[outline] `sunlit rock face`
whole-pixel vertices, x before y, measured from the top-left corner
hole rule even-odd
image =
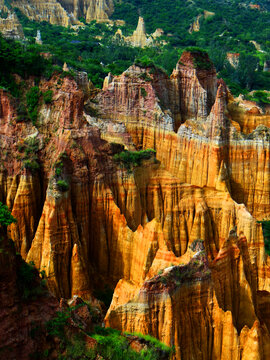
[[[73,79],[54,76],[48,81],[42,80],[39,86],[42,91],[53,90],[52,102],[48,105],[40,102],[37,126],[18,118],[17,104],[4,90],[0,90],[0,143],[2,154],[0,181],[0,200],[6,203],[18,221],[9,227],[9,234],[15,243],[16,251],[47,274],[49,288],[58,297],[70,298],[75,294],[89,300],[95,289],[105,283],[115,288],[113,299],[105,319],[106,325],[125,331],[135,331],[153,335],[174,348],[176,359],[269,359],[269,328],[270,324],[269,303],[269,259],[265,253],[262,229],[256,220],[270,216],[269,189],[269,139],[268,117],[257,108],[251,111],[235,104],[223,80],[217,80],[215,71],[206,54],[185,52],[170,77],[157,68],[134,65],[119,76],[108,76],[104,83],[103,90],[93,91]],[[126,165],[115,161],[114,156],[125,148],[132,151],[153,148],[156,153],[137,164]],[[253,125],[247,123],[246,117],[253,117]]]
[[[88,23],[94,20],[101,22],[109,21],[109,16],[112,14],[114,7],[112,0],[103,0],[99,1],[93,0],[50,0],[46,1],[34,0],[28,1],[22,0],[12,0],[11,5],[20,9],[24,15],[26,15],[29,19],[37,21],[46,21],[55,25],[67,26],[75,24],[81,24],[79,20],[80,17],[84,17]]]
[[[0,32],[2,36],[8,39],[20,40],[24,38],[24,35],[22,26],[19,21],[17,15],[12,10],[7,7],[4,0],[0,0]]]
[[[72,13],[77,20],[80,17],[85,17],[87,22],[91,22],[92,20],[96,20],[99,22],[109,21],[109,17],[112,13],[114,9],[114,4],[112,0],[103,0],[99,1],[95,0],[59,0],[59,2],[68,13]]]

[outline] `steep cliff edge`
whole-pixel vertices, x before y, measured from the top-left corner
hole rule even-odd
[[[118,77],[114,77],[103,93],[98,95],[101,117],[103,122],[112,121],[125,126],[137,148],[154,148],[157,152],[157,157],[169,172],[178,177],[181,182],[202,186],[218,187],[222,177],[235,200],[240,203],[245,203],[251,213],[260,218],[268,216],[270,212],[268,171],[266,169],[269,157],[267,137],[268,128],[260,128],[259,124],[268,125],[269,115],[260,114],[253,125],[249,125],[250,133],[247,137],[239,131],[242,127],[246,133],[243,123],[245,116],[249,118],[249,113],[245,114],[234,106],[227,106],[228,96],[226,85],[221,81],[217,80],[214,69],[205,53],[198,54],[185,52],[182,56],[169,80],[166,75],[150,68],[145,70],[139,67],[132,67]],[[252,156],[245,155],[254,152]]]
[[[247,359],[250,354],[256,358],[266,360],[269,356],[269,304],[270,300],[269,259],[265,253],[263,235],[257,219],[269,216],[269,132],[266,115],[260,114],[263,124],[242,132],[244,115],[240,118],[223,81],[217,80],[214,68],[206,53],[184,52],[171,77],[153,67],[144,68],[139,64],[135,64],[118,77],[107,76],[103,89],[85,94],[73,78],[54,76],[48,81],[40,80],[39,89],[43,92],[52,90],[52,101],[46,104],[40,95],[36,124],[17,116],[18,103],[4,90],[0,90],[0,136],[2,155],[0,182],[0,200],[6,203],[18,221],[9,227],[9,234],[25,260],[34,262],[36,267],[46,273],[49,288],[58,297],[70,298],[75,295],[90,300],[94,291],[106,284],[115,289],[112,303],[106,317],[106,324],[124,331],[150,333],[176,349],[176,359]],[[143,151],[150,148],[154,149],[151,156],[143,157]],[[139,150],[136,156],[142,156],[139,162],[132,155],[135,149]],[[126,161],[119,155],[125,147]],[[27,86],[33,85],[29,79]]]

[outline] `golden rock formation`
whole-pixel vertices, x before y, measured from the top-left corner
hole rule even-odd
[[[41,0],[22,1],[12,0],[11,5],[20,9],[29,19],[37,21],[46,21],[52,24],[55,24],[63,26],[68,26],[74,24],[80,24],[78,17],[85,17],[87,22],[91,22],[93,20],[100,22],[104,22],[109,21],[109,17],[112,13],[114,8],[112,0],[103,0],[99,1],[93,0],[59,0],[39,1]]]
[[[215,71],[206,54],[184,53],[170,77],[154,67],[144,68],[139,64],[134,65],[121,75],[107,78],[102,89],[90,98],[75,81],[68,78],[60,79],[55,76],[49,81],[41,80],[40,87],[41,91],[53,90],[52,104],[39,104],[38,130],[29,122],[17,122],[16,105],[4,90],[0,90],[0,134],[2,157],[0,177],[0,200],[8,204],[18,222],[10,227],[9,231],[18,252],[46,273],[50,289],[59,297],[69,298],[76,294],[90,300],[94,288],[107,283],[115,287],[114,296],[106,317],[106,324],[124,331],[135,331],[153,335],[176,349],[176,360],[201,359],[224,359],[241,360],[251,358],[265,360],[269,358],[270,302],[269,259],[265,252],[262,230],[257,220],[270,215],[269,152],[269,132],[267,115],[235,104],[222,80],[217,80]],[[130,150],[153,148],[157,154],[137,164],[116,162],[113,157],[125,147]],[[19,149],[26,145],[20,139],[29,137],[38,140],[36,155],[40,169],[22,169],[24,159]]]
[[[144,20],[142,17],[139,17],[137,27],[133,34],[129,37],[125,38],[125,41],[129,42],[132,46],[139,47],[143,47],[151,45],[152,39],[147,37],[146,34],[146,32]]]
[[[19,21],[16,14],[9,9],[4,5],[4,1],[0,1],[0,31],[4,38],[11,39],[19,40],[24,38],[24,35],[22,26]]]
[[[150,35],[147,35],[146,31],[145,24],[143,17],[140,16],[138,20],[137,28],[136,29],[131,36],[124,36],[121,29],[118,29],[115,34],[115,39],[123,41],[128,44],[134,47],[140,47],[142,48],[151,46],[155,45],[155,40],[156,40],[163,35],[164,35],[164,31],[163,30],[159,28],[155,30],[155,32]],[[164,40],[163,43],[165,44]]]

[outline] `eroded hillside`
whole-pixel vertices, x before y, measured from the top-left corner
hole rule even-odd
[[[16,249],[27,262],[33,261],[39,271],[45,271],[49,288],[56,297],[68,299],[76,295],[88,300],[104,285],[115,288],[112,302],[105,319],[106,325],[125,331],[151,334],[175,349],[176,359],[268,359],[270,355],[269,274],[269,259],[265,252],[261,225],[256,222],[270,215],[269,185],[269,116],[253,102],[236,102],[228,91],[225,82],[217,79],[215,69],[205,52],[184,52],[170,77],[155,67],[132,66],[119,76],[105,78],[103,90],[88,88],[88,82],[55,74],[48,80],[42,79],[38,86],[37,116],[31,121],[21,111],[23,100],[15,100],[6,90],[0,90],[0,139],[1,153],[0,200],[7,204],[17,222],[10,225],[9,236],[14,241]],[[34,86],[34,80],[30,78],[25,85],[31,90]],[[45,102],[44,94],[50,95]]]

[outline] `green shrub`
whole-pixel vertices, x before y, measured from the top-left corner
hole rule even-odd
[[[38,275],[38,272],[35,267],[33,262],[27,263],[21,260],[21,264],[17,270],[17,282],[20,293],[21,292],[23,300],[34,299],[42,295],[47,291],[46,284],[46,280],[42,279],[41,281]]]
[[[183,50],[186,51],[196,54],[207,55],[207,51],[199,47],[195,46],[191,46],[187,47]]]
[[[95,327],[93,332],[89,335],[97,341],[97,346],[91,350],[87,350],[85,346],[85,341],[83,333],[75,335],[66,330],[68,329],[67,325],[70,323],[69,319],[73,318],[72,313],[73,308],[69,308],[63,312],[57,312],[57,316],[46,323],[46,328],[49,335],[53,337],[58,337],[61,342],[60,347],[61,351],[64,355],[59,354],[59,359],[71,360],[80,359],[87,359],[92,360],[97,358],[97,355],[107,360],[157,360],[167,355],[168,359],[173,350],[167,346],[151,336],[139,334],[135,334],[146,343],[147,348],[139,352],[135,352],[129,345],[128,336],[122,336],[120,331],[110,328],[105,328],[98,326]]]
[[[54,166],[55,170],[55,176],[57,177],[61,176],[63,169],[63,162],[60,160],[56,162]]]
[[[23,161],[23,168],[30,170],[32,172],[33,172],[37,171],[40,167],[39,163],[35,160],[31,159],[27,159]]]
[[[67,78],[74,79],[76,77],[76,73],[72,70],[68,70],[70,71],[63,71],[60,76],[62,78],[69,77]]]
[[[198,47],[187,47],[185,50],[190,52],[193,56],[193,64],[196,69],[199,69],[208,70],[212,68],[212,64],[209,59],[208,55],[206,51]]]
[[[252,96],[249,95],[245,97],[249,100],[254,101],[262,105],[266,104],[270,104],[270,94],[261,90],[260,90],[253,92]]]
[[[69,187],[68,183],[64,180],[58,180],[57,183],[57,187],[61,192],[65,192],[68,191]]]
[[[134,64],[140,67],[147,68],[145,67],[155,68],[156,66],[153,61],[154,60],[152,60],[146,55],[143,56],[135,59]]]
[[[146,335],[139,333],[133,333],[132,335],[138,336],[138,337],[143,339],[145,340],[155,347],[155,348],[160,349],[170,354],[172,351],[172,349],[168,346],[161,342],[156,338],[150,335]]]
[[[85,343],[84,338],[83,340],[80,336],[76,336],[78,337],[71,342],[67,347],[66,354],[64,358],[68,360],[79,360],[84,359],[95,360],[97,355],[97,350],[95,349],[87,349]]]
[[[65,333],[64,329],[68,322],[68,320],[70,317],[70,312],[68,311],[66,312],[58,311],[56,317],[46,323],[46,327],[49,335],[52,336],[56,336],[60,338],[61,339],[65,337]]]
[[[160,280],[163,285],[166,285],[167,283],[167,278],[165,276],[161,276]]]
[[[39,100],[41,93],[39,90],[38,86],[34,86],[28,91],[26,95],[27,103],[27,107],[29,116],[34,126],[35,125],[36,125],[38,114],[38,106]]]
[[[43,99],[45,104],[50,104],[52,102],[53,92],[52,90],[47,90],[47,91],[43,93]]]
[[[147,95],[147,90],[146,92],[145,88],[142,87],[140,90],[141,91],[141,95],[145,98]]]
[[[258,221],[258,223],[262,224],[262,227],[264,239],[265,252],[269,255],[270,255],[270,220],[265,220],[261,221]]]
[[[142,161],[142,160],[146,160],[151,158],[154,154],[155,156],[156,151],[152,149],[146,149],[148,150],[134,151],[124,151],[119,154],[114,155],[114,161],[115,161],[122,164],[125,168],[130,169],[132,165],[133,166],[140,166]]]
[[[11,213],[8,209],[8,207],[1,202],[0,203],[0,225],[3,226],[7,226],[17,221],[11,214]]]
[[[163,355],[162,358],[165,358],[164,354],[165,352],[168,358],[172,350],[168,347],[152,337],[147,335],[138,334],[134,334],[145,341],[148,347],[139,352],[136,352],[130,348],[127,337],[121,336],[120,331],[114,329],[108,328],[95,327],[95,333],[91,336],[96,339],[98,343],[97,351],[104,359],[113,360],[157,360],[161,358],[161,354]],[[133,334],[126,334],[129,336]]]

